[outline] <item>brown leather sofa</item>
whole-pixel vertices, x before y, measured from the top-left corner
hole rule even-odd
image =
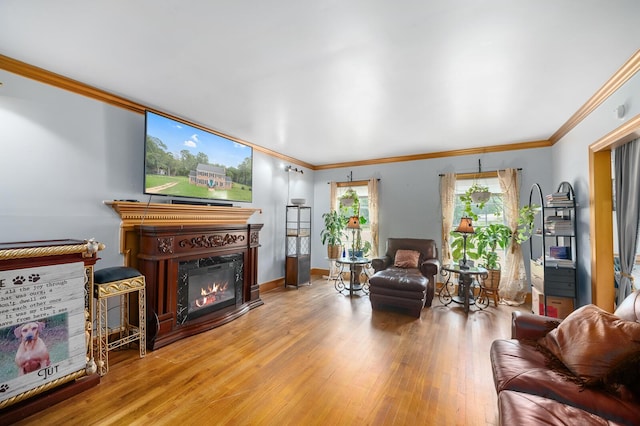
[[[385,307],[401,308],[419,318],[423,308],[431,306],[434,295],[436,276],[440,268],[437,246],[434,240],[428,239],[400,238],[388,238],[386,245],[386,252],[385,256],[373,259],[371,264],[375,272],[369,280],[370,301],[373,309],[381,309]],[[396,254],[399,250],[408,250],[418,252],[419,256],[414,267],[402,267],[396,266]]]
[[[512,315],[512,339],[497,340],[492,343],[490,354],[495,386],[498,394],[498,406],[501,425],[528,424],[539,424],[562,425],[573,424],[588,425],[595,424],[600,425],[615,424],[640,425],[640,395],[615,391],[599,386],[585,386],[584,382],[574,380],[551,362],[533,342],[537,342],[551,330],[559,326],[560,320],[553,318],[515,311]],[[640,322],[640,291],[636,291],[626,298],[613,314],[612,322],[618,318],[629,321]],[[608,344],[616,346],[625,345],[625,341],[611,341],[607,338],[614,332],[605,328],[605,339],[609,340]],[[580,324],[581,329],[594,330],[587,324]],[[603,346],[594,342],[593,350]],[[585,345],[589,348],[591,341],[589,336]]]

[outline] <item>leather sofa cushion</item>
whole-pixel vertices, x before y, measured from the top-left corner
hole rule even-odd
[[[504,391],[499,394],[498,401],[500,424],[505,425],[560,425],[564,426],[568,424],[583,425],[611,425],[615,424],[593,414],[577,408],[546,398],[534,395],[511,391]]]
[[[623,320],[612,314],[603,310],[595,305],[586,305],[573,312],[554,329],[538,342],[558,357],[569,370],[584,381],[588,385],[598,385],[602,383],[611,369],[631,358],[640,358],[640,323]]]
[[[429,281],[418,269],[410,268],[401,268],[391,267],[384,270],[377,272],[369,279],[370,289],[373,293],[376,287],[383,287],[390,290],[396,290],[414,292],[425,292]]]
[[[633,321],[640,322],[640,290],[637,290],[625,298],[621,304],[615,309],[614,315],[618,317],[629,321]]]
[[[506,390],[516,391],[551,399],[624,424],[635,424],[640,417],[640,405],[622,399],[599,388],[582,387],[576,380],[571,380],[569,370],[564,374],[548,367],[545,355],[536,349],[533,343],[529,344],[513,339],[508,340],[497,340],[492,343],[490,354],[494,380],[498,394]]]
[[[370,294],[385,295],[401,298],[410,299],[424,299],[425,295],[425,291],[410,291],[394,289],[379,286],[375,287],[370,287]]]

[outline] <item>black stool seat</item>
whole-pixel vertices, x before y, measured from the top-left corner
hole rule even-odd
[[[99,270],[94,273],[94,282],[97,284],[103,284],[109,282],[117,281],[130,278],[136,277],[142,275],[139,271],[134,268],[130,267],[117,266],[113,267],[104,268]]]

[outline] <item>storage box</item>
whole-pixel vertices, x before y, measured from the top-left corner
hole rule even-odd
[[[547,306],[547,311],[546,315],[552,317],[562,319],[566,318],[574,309],[574,303],[572,298],[554,297],[550,296],[546,298]],[[544,308],[544,295],[534,287],[532,290],[532,310],[534,314],[545,315]]]
[[[532,313],[539,315],[543,315],[543,311],[542,292],[537,289],[536,287],[532,287],[532,304],[531,302],[532,309]]]
[[[530,262],[531,282],[532,288],[536,288],[539,292],[543,292],[544,286],[544,269],[543,265],[539,264],[532,259]]]

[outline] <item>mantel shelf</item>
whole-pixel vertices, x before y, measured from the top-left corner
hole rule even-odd
[[[134,228],[142,224],[152,226],[215,225],[245,225],[250,217],[256,212],[262,213],[261,209],[213,206],[178,204],[150,203],[123,201],[104,201],[105,205],[110,206],[122,219],[120,229],[120,251],[125,257],[125,266],[135,266],[138,249],[138,236]]]
[[[114,209],[122,220],[121,228],[129,228],[142,223],[149,225],[160,225],[225,224],[246,224],[251,216],[256,212],[261,213],[261,209],[249,208],[209,206],[178,204],[150,203],[123,201],[104,201],[104,203]]]

